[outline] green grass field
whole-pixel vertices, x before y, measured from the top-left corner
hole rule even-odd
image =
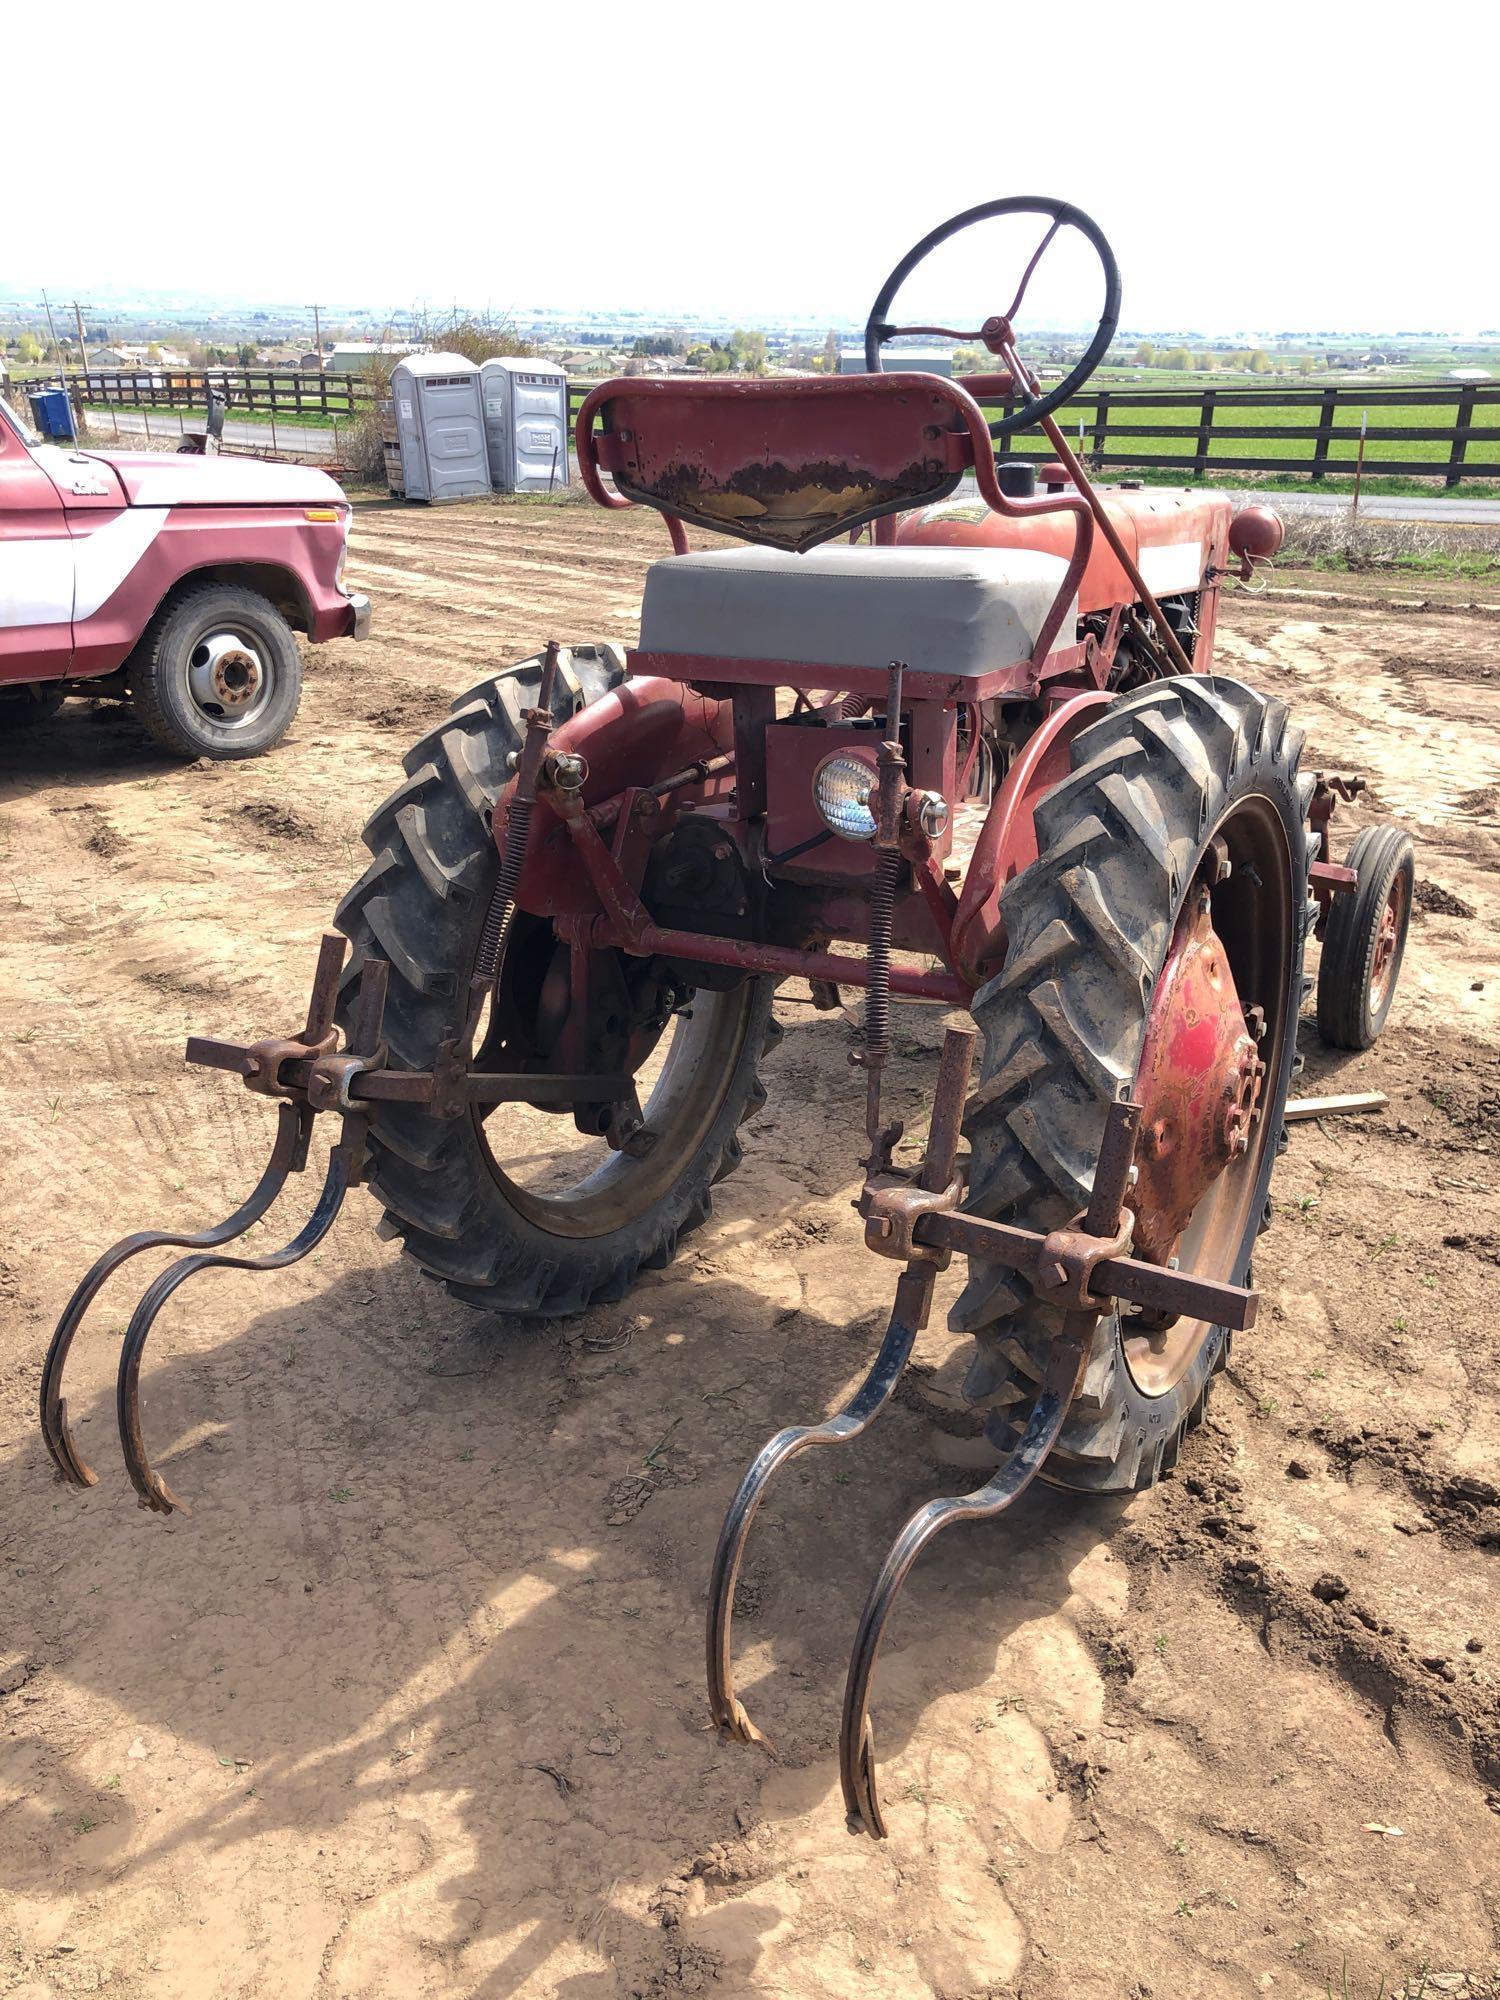
[[[190,428],[201,426],[206,419],[206,410],[189,407],[172,409],[127,403],[113,404],[90,403],[83,407],[92,427],[108,432],[111,418],[116,415],[132,420],[132,427],[138,427],[140,419],[149,419],[154,429],[159,423],[163,432],[176,431],[180,420]],[[352,417],[345,413],[325,415],[316,409],[297,410],[290,404],[276,407],[275,423],[330,430],[357,421],[358,413]],[[226,416],[229,423],[263,425],[269,433],[272,422],[271,411],[231,406]],[[121,438],[128,434],[126,426],[121,425]]]

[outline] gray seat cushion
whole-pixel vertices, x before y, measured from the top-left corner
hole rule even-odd
[[[1067,569],[1063,558],[1033,551],[992,548],[826,546],[805,554],[737,548],[673,557],[653,564],[646,577],[640,645],[646,651],[745,659],[776,659],[802,664],[879,668],[898,658],[915,670],[973,676],[1027,659]],[[1059,637],[1071,643],[1077,602]]]

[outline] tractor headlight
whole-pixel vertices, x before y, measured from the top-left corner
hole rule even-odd
[[[819,816],[830,830],[841,837],[859,842],[871,841],[876,831],[876,821],[871,806],[871,795],[878,782],[878,775],[873,763],[852,753],[834,753],[818,766],[813,779],[814,802]]]

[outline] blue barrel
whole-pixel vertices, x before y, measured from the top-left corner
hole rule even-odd
[[[29,392],[28,398],[36,428],[43,437],[71,442],[75,436],[71,406],[67,392],[61,388]]]

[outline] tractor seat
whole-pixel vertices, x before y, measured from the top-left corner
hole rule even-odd
[[[1012,548],[823,546],[805,554],[738,548],[682,555],[655,562],[647,573],[641,620],[641,651],[870,669],[899,658],[914,670],[975,677],[1028,659],[1066,573],[1062,557]],[[1061,630],[1066,641],[1072,640],[1076,602]]]

